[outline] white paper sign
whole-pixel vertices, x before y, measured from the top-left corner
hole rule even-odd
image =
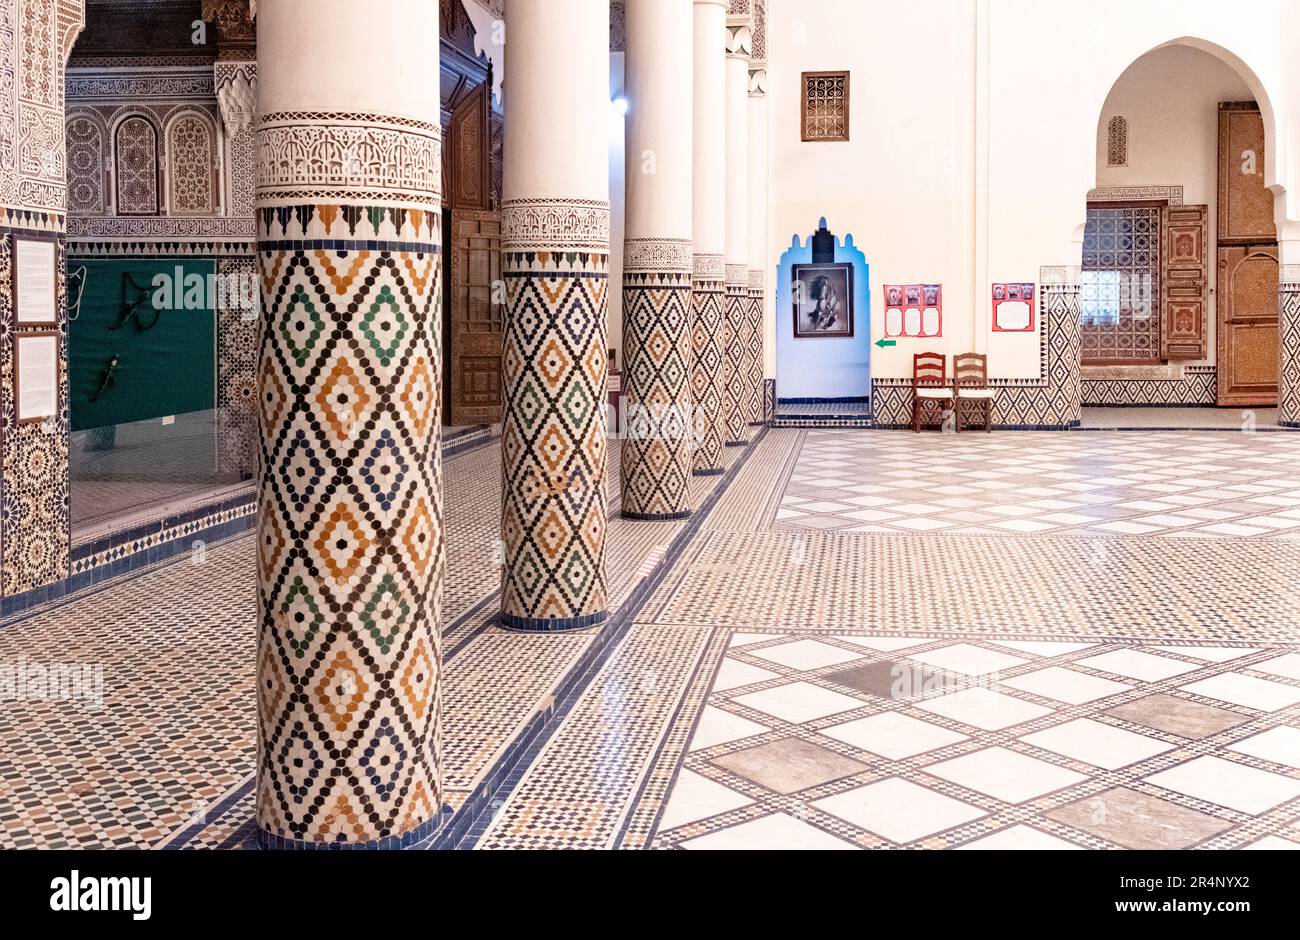
[[[57,322],[56,299],[56,257],[55,242],[19,238],[15,238],[15,260],[17,279],[16,313],[18,324],[53,324]]]
[[[17,349],[17,421],[39,420],[58,414],[59,337],[42,335],[30,336],[18,335],[16,339]]]

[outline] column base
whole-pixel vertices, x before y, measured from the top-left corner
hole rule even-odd
[[[637,513],[626,511],[621,512],[621,518],[632,521],[680,521],[690,518],[693,513],[692,509],[679,512],[654,514],[656,513]]]
[[[442,827],[442,814],[427,821],[409,832],[362,843],[358,842],[331,841],[327,842],[293,839],[277,835],[260,828],[255,832],[258,849],[272,851],[392,851],[425,848]],[[443,807],[443,814],[450,814],[450,807]]]
[[[529,618],[519,617],[502,612],[498,612],[498,622],[505,628],[513,631],[535,633],[545,633],[568,632],[588,629],[602,624],[608,620],[610,615],[607,610],[593,614],[569,618]]]
[[[750,442],[746,440],[737,440],[733,441],[726,441],[724,447],[743,447],[748,446]]]
[[[712,468],[710,469],[697,469],[693,471],[693,476],[702,477],[710,477],[723,475],[725,471],[724,468]]]

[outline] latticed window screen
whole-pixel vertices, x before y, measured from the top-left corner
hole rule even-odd
[[[802,73],[803,102],[802,141],[848,141],[850,125],[850,76],[848,71]]]
[[[1082,360],[1087,363],[1157,362],[1160,358],[1161,209],[1157,206],[1112,207],[1089,207],[1084,239],[1081,308]]]
[[[1107,165],[1111,167],[1126,167],[1128,163],[1128,126],[1126,118],[1117,115],[1111,119],[1108,125],[1107,146]]]

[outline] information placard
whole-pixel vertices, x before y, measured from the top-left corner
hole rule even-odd
[[[56,326],[58,322],[57,311],[57,262],[56,243],[52,240],[14,236],[13,295],[16,307],[16,321],[21,326]]]
[[[15,386],[18,424],[38,422],[58,415],[59,393],[59,346],[61,337],[58,332],[18,334],[15,338]]]

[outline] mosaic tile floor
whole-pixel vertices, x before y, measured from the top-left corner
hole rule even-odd
[[[1292,542],[1235,537],[1159,541],[1116,531],[1106,541],[1005,532],[996,537],[902,529],[898,533],[795,529],[773,519],[812,442],[822,444],[819,470],[865,481],[885,472],[863,459],[863,441],[887,456],[917,441],[913,434],[775,431],[766,437],[672,573],[640,612],[638,622],[496,813],[478,848],[516,848],[1195,847],[1300,848],[1300,555]],[[1015,466],[1057,474],[1063,454],[1046,455],[1064,435],[993,435],[999,477]],[[1104,442],[1102,451],[1065,463],[1102,477],[1109,463],[1139,462],[1118,436],[1075,435]],[[994,478],[974,459],[949,472],[975,489]],[[1273,467],[1280,450],[1234,454],[1243,465]],[[1160,439],[1146,460],[1179,455],[1187,440]],[[922,448],[916,462],[940,459]]]
[[[782,529],[866,533],[943,533],[965,535],[1073,535],[1109,537],[1300,539],[1300,435],[1258,433],[1039,433],[1028,448],[1021,434],[922,435],[875,432],[808,431],[774,520]]]
[[[734,467],[715,505],[690,525],[610,521],[610,587],[622,614],[617,630],[544,637],[506,633],[491,625],[496,578],[489,562],[499,503],[499,455],[492,445],[449,460],[446,703],[448,807],[469,812],[487,780],[506,780],[461,846],[485,848],[944,847],[1300,847],[1300,472],[1288,477],[1300,440],[1281,434],[1002,434],[953,437],[892,432],[773,430],[727,455]],[[40,701],[0,707],[0,846],[240,847],[249,845],[253,748],[252,654],[252,538],[209,547],[204,566],[176,563],[0,627],[0,660],[75,658],[105,664],[104,709]],[[920,504],[919,476],[979,505],[893,513],[899,521],[972,511],[990,519],[935,527],[875,523],[798,526],[780,515],[791,495],[820,503],[885,493],[905,504]],[[522,761],[512,764],[517,743],[540,714],[555,716]],[[1100,506],[1117,514],[1023,529],[993,522],[1098,514]],[[854,509],[816,507],[805,514],[833,519]],[[1096,530],[1110,520],[1145,528]],[[719,481],[695,481],[702,500]],[[672,564],[656,568],[679,535]],[[1028,515],[992,510],[1027,505]]]
[[[655,847],[710,848],[849,847],[996,848],[1300,848],[1300,657],[1292,647],[1037,641],[831,634],[812,637],[728,631],[725,652],[656,828]]]

